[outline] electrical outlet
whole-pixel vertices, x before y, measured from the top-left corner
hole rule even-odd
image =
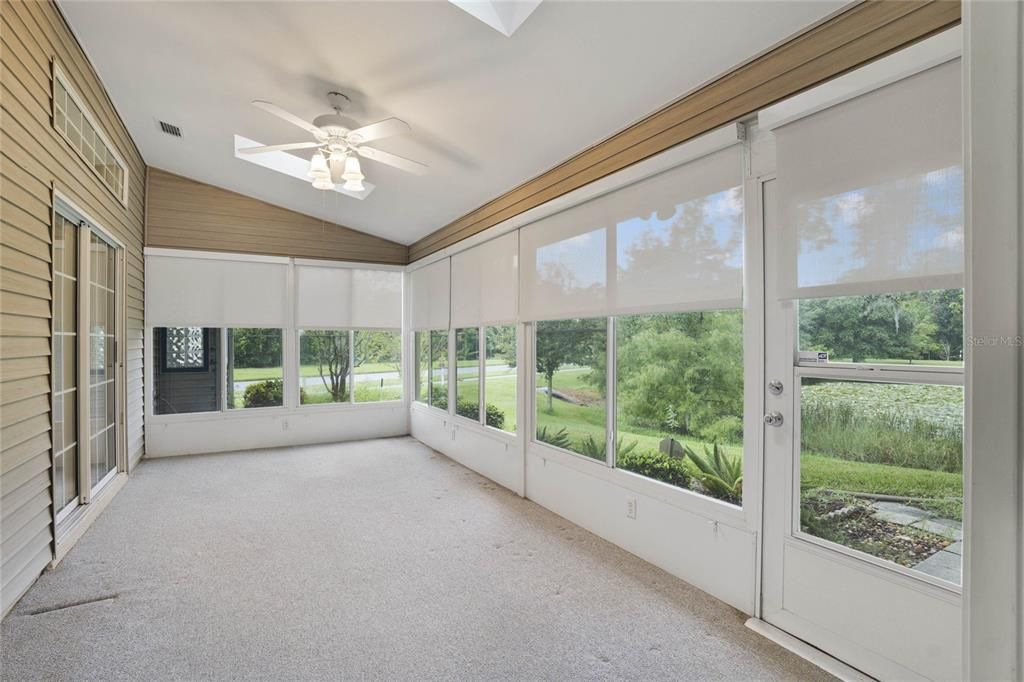
[[[637,502],[636,498],[627,498],[626,511],[627,518],[632,519],[636,519],[637,509]]]
[[[289,428],[289,424],[287,419],[283,419],[282,422],[282,430],[287,431]]]

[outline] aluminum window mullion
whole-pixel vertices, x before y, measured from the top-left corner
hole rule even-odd
[[[486,425],[485,387],[486,359],[486,333],[487,327],[478,327],[478,365],[479,369],[478,376],[478,420],[482,425]]]
[[[348,348],[349,356],[349,404],[355,404],[355,349],[354,351],[355,330],[348,330],[349,340]]]
[[[76,378],[78,386],[78,463],[79,501],[83,504],[89,503],[91,496],[90,468],[91,460],[91,442],[90,411],[91,391],[89,377],[91,339],[88,327],[90,319],[90,267],[89,248],[91,231],[83,220],[77,226],[78,273],[77,300],[78,309],[76,319],[78,369]]]

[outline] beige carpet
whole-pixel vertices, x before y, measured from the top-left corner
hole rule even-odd
[[[2,624],[0,662],[3,679],[434,679],[485,680],[518,679],[754,680],[826,678],[824,673],[743,627],[743,614],[532,503],[525,501],[407,437],[345,444],[145,461],[123,490],[56,570],[43,576]]]

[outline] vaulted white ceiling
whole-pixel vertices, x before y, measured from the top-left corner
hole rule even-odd
[[[843,1],[663,2],[543,2],[511,38],[502,35],[447,1],[422,2],[60,2],[60,6],[97,69],[148,164],[314,216],[404,243],[412,242],[635,121],[841,7]],[[344,91],[356,101],[351,115],[364,124],[395,115],[412,125],[412,134],[381,141],[373,146],[429,164],[430,174],[419,178],[367,160],[363,171],[376,190],[364,201],[313,189],[310,184],[234,158],[234,133],[268,144],[307,140],[306,133],[248,104],[253,99],[269,100],[309,120],[329,111],[325,92]],[[185,136],[178,140],[159,131],[158,119],[180,126]]]

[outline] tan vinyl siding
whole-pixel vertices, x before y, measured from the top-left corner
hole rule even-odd
[[[126,245],[126,353],[128,457],[133,463],[143,455],[143,255],[145,164],[98,78],[55,5],[50,2],[5,2],[0,7],[0,234],[0,498],[0,574],[0,606],[5,614],[53,557],[52,532],[50,412],[51,254],[52,190],[55,186]],[[54,57],[128,167],[128,202],[122,204],[51,124],[52,64]]]
[[[405,265],[409,249],[404,245],[272,205],[243,195],[150,167],[148,184],[146,246],[353,261]]]

